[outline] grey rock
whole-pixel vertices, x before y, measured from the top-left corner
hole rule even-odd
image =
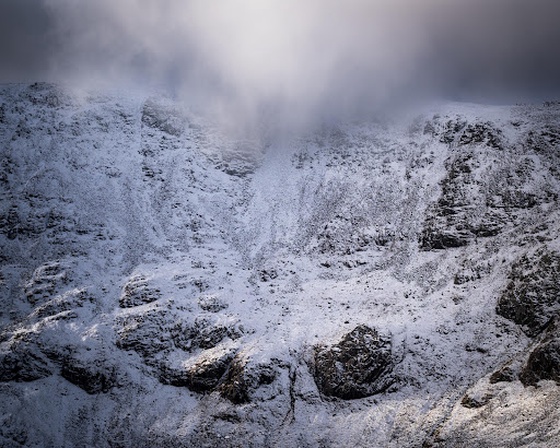
[[[12,344],[11,347],[2,347],[0,354],[0,381],[5,382],[11,381],[22,382],[27,382],[37,380],[50,376],[53,372],[49,362],[39,351],[30,346],[19,344]]]
[[[71,383],[79,387],[89,394],[105,393],[117,385],[117,378],[116,369],[112,366],[105,365],[103,361],[97,360],[93,361],[82,360],[74,358],[68,358],[64,360],[61,370],[61,376]]]
[[[156,301],[162,296],[158,289],[150,287],[147,279],[141,276],[135,276],[128,281],[124,287],[120,298],[119,299],[119,306],[122,308],[129,308],[138,306]]]
[[[375,330],[364,325],[360,325],[344,336],[340,342],[329,347],[316,346],[312,371],[317,385],[321,393],[325,395],[345,399],[353,399],[367,397],[386,390],[393,381],[389,376],[393,366],[392,345],[390,336],[380,334]]]
[[[180,136],[183,132],[187,123],[185,116],[176,108],[158,101],[151,99],[146,101],[143,108],[141,121],[146,126],[160,130],[172,136]]]
[[[220,386],[219,390],[222,396],[235,404],[243,404],[251,402],[252,395],[259,387],[273,383],[277,376],[278,363],[274,361],[267,363],[252,363],[250,358],[241,355],[237,355],[231,364]]]
[[[117,338],[116,343],[119,348],[125,350],[131,350],[135,351],[145,358],[149,358],[161,352],[171,349],[173,342],[169,332],[170,320],[172,317],[168,311],[164,309],[151,309],[142,313],[130,315],[119,321],[120,327],[117,331]]]
[[[193,361],[190,361],[188,365],[181,365],[179,368],[167,366],[162,367],[160,376],[160,380],[163,384],[167,384],[179,387],[186,387],[195,392],[203,393],[212,391],[217,387],[230,365],[235,355],[235,350],[231,349],[219,349],[205,351]]]
[[[497,304],[496,313],[518,324],[527,335],[536,337],[544,328],[560,311],[560,255],[547,249],[540,249],[534,253],[525,255],[513,264],[509,277],[509,281]]]
[[[524,385],[535,385],[541,380],[552,380],[560,384],[560,323],[557,319],[547,330],[545,337],[531,352],[526,363],[523,368],[519,377]]]

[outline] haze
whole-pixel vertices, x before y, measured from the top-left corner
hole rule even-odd
[[[427,99],[441,98],[483,102],[537,101],[558,98],[560,89],[560,29],[557,25],[560,5],[556,0],[386,0],[131,0],[83,2],[72,0],[0,0],[0,82],[56,81],[87,87],[125,87],[162,89],[196,107],[249,123],[268,113],[289,125],[321,119],[335,119],[367,113],[387,105]]]

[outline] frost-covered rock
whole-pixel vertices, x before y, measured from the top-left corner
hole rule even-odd
[[[168,310],[161,308],[157,308],[139,313],[129,315],[119,319],[118,324],[116,345],[121,349],[126,350],[133,350],[145,358],[149,359],[159,353],[163,352],[172,348],[173,344],[173,340],[170,335],[170,328],[173,324],[173,316]]]
[[[215,390],[224,376],[231,364],[236,352],[235,348],[227,347],[218,347],[211,350],[207,350],[203,352],[198,356],[182,363],[178,366],[165,365],[161,370],[160,379],[162,383],[180,387],[186,387],[195,392],[205,393]]]
[[[535,252],[524,255],[512,265],[508,284],[499,299],[496,310],[498,314],[519,324],[525,333],[530,336],[536,336],[560,311],[560,254],[541,248]]]
[[[44,84],[0,86],[0,403],[0,446],[252,446],[381,446],[391,448],[430,446],[545,446],[557,437],[560,391],[555,374],[556,344],[546,323],[556,314],[556,279],[560,208],[558,105],[505,107],[447,104],[425,111],[430,120],[386,117],[361,122],[326,124],[315,132],[292,135],[225,133],[210,118],[188,113],[183,105],[163,98],[76,92]],[[496,313],[496,302],[506,318],[519,322],[532,340]],[[320,344],[334,334],[345,335],[330,345]]]
[[[174,105],[152,98],[145,102],[142,112],[142,123],[146,126],[160,130],[172,136],[180,136],[187,124],[186,116]]]
[[[323,395],[346,399],[353,399],[366,397],[386,390],[394,381],[388,376],[394,364],[391,337],[380,333],[376,330],[362,324],[344,336],[341,341],[331,346],[316,346],[312,369],[317,386]]]
[[[117,376],[115,367],[108,365],[102,360],[81,359],[77,357],[70,357],[63,360],[60,374],[63,378],[87,392],[89,394],[106,393],[117,384]]]
[[[57,288],[67,283],[68,279],[67,269],[59,262],[51,262],[38,267],[33,273],[32,277],[24,286],[26,296],[30,303],[35,304],[42,300],[48,298],[54,294]]]
[[[128,281],[124,287],[119,302],[120,307],[127,308],[138,306],[156,301],[161,297],[161,292],[156,288],[150,287],[147,279],[141,276],[135,276]]]
[[[256,362],[250,357],[239,354],[233,359],[219,388],[221,395],[235,404],[243,404],[251,401],[255,392],[259,388],[272,384],[278,375],[278,370],[281,364],[276,360],[271,360],[267,363],[261,362]]]
[[[33,381],[47,377],[53,374],[53,369],[48,360],[36,347],[22,343],[18,344],[8,344],[4,343],[0,345],[0,381],[6,382],[10,381],[25,382]]]

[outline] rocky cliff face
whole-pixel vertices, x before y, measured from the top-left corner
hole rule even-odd
[[[559,278],[560,264],[559,219],[560,104],[492,108],[449,103],[406,123],[364,123],[325,128],[310,135],[279,139],[236,139],[222,134],[215,126],[168,99],[80,94],[50,84],[3,86],[0,91],[0,419],[1,446],[75,446],[124,447],[238,446],[553,447],[558,439],[560,387]]]

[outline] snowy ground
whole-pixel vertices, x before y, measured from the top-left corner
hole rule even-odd
[[[560,389],[553,380],[525,386],[517,377],[491,384],[488,378],[508,362],[521,367],[542,334],[528,335],[520,325],[497,314],[496,306],[507,287],[512,266],[522,257],[560,250],[558,239],[560,105],[497,107],[457,104],[436,105],[413,120],[339,125],[299,137],[235,139],[221,133],[213,124],[166,98],[78,93],[55,85],[7,85],[0,88],[0,274],[1,326],[0,439],[2,446],[132,446],[427,447],[558,447]],[[392,360],[384,392],[348,401],[321,393],[313,376],[315,347],[333,344],[362,323],[392,338]],[[216,386],[202,393],[179,383],[188,368],[235,356],[243,373],[227,387],[235,360]],[[227,396],[237,380],[247,382],[247,399],[236,402]]]

